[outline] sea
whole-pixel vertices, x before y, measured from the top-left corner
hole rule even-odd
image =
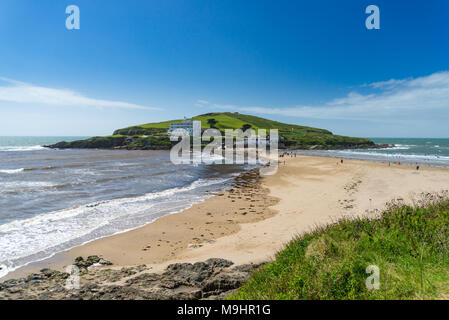
[[[384,144],[393,145],[395,147],[378,149],[367,149],[327,150],[304,150],[296,151],[298,154],[333,157],[374,161],[417,165],[426,166],[449,167],[449,139],[421,138],[369,138],[377,144]]]
[[[49,258],[58,253],[94,240],[140,227],[168,214],[179,212],[206,199],[215,193],[230,187],[234,177],[252,167],[248,165],[176,165],[169,162],[169,151],[88,150],[84,149],[53,150],[42,146],[58,142],[78,140],[87,137],[0,137],[0,278],[22,266]],[[449,167],[449,139],[418,139],[374,138],[375,143],[394,144],[394,148],[380,149],[324,151],[296,151],[305,154],[379,161],[387,161]]]
[[[140,227],[153,221],[162,216],[182,211],[229,187],[234,177],[252,167],[248,165],[176,165],[170,162],[169,151],[88,150],[84,149],[53,150],[42,146],[62,141],[73,141],[87,137],[0,137],[0,278],[22,266],[51,257],[57,253],[94,240]]]

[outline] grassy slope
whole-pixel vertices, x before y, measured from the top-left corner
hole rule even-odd
[[[365,218],[350,221],[346,220],[299,237],[287,245],[285,249],[278,253],[275,261],[266,265],[256,272],[248,282],[229,298],[234,299],[418,299],[449,298],[449,201],[446,196],[429,196],[419,207],[401,206],[392,206],[378,219],[372,221]],[[380,270],[380,290],[367,290],[365,282],[369,275],[364,271],[368,265],[377,265]]]
[[[197,116],[192,118],[191,120],[197,120],[201,121],[203,129],[211,128],[207,121],[212,118],[219,122],[215,126],[219,129],[236,129],[241,128],[245,124],[250,124],[255,129],[261,128],[266,129],[277,129],[290,131],[292,127],[297,130],[301,129],[319,133],[330,134],[332,132],[325,130],[302,126],[286,124],[258,117],[234,113],[225,112],[223,113],[211,113]],[[146,129],[150,129],[148,132],[152,132],[151,129],[165,129],[166,131],[169,127],[170,123],[178,123],[183,121],[181,120],[173,120],[169,121],[154,123],[150,123],[117,130],[116,133],[122,132],[128,134],[130,130],[137,129],[145,130]]]
[[[213,118],[218,122],[215,127],[221,130],[228,129],[241,129],[243,125],[248,124],[256,130],[260,128],[263,129],[279,129],[281,140],[287,147],[292,146],[302,146],[306,147],[315,145],[326,146],[368,145],[373,145],[372,141],[368,139],[348,137],[333,135],[330,131],[326,130],[303,126],[287,124],[258,117],[236,113],[225,112],[223,113],[211,113],[198,116],[191,119],[201,121],[203,129],[211,128],[206,120]],[[165,135],[170,123],[180,122],[183,120],[175,120],[156,123],[150,123],[117,130],[113,134],[130,135],[152,135],[161,136]]]

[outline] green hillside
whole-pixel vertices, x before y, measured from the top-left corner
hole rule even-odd
[[[202,124],[202,129],[207,129],[213,127],[223,132],[226,129],[243,129],[252,128],[256,130],[261,129],[279,129],[279,144],[279,148],[316,149],[371,148],[376,146],[373,141],[367,139],[350,137],[335,135],[331,132],[327,130],[297,125],[278,122],[259,117],[237,113],[225,112],[221,113],[208,113],[191,118],[190,120],[199,120]],[[62,142],[48,147],[59,148],[116,148],[139,149],[166,149],[170,148],[171,144],[167,134],[170,123],[178,123],[184,121],[179,119],[175,120],[143,124],[116,130],[112,136],[102,137],[95,137],[85,140],[70,142]]]
[[[262,118],[254,116],[237,113],[223,112],[225,113],[209,113],[193,117],[189,120],[196,120],[201,121],[203,130],[211,127],[207,120],[211,119],[215,119],[217,122],[214,127],[220,130],[229,129],[237,129],[242,128],[245,124],[249,124],[253,129],[278,129],[283,131],[300,130],[325,134],[331,134],[331,131],[326,130],[303,126],[287,124]],[[114,134],[130,135],[137,134],[151,134],[157,132],[166,131],[169,127],[170,123],[178,123],[184,120],[171,120],[169,121],[144,124],[121,129],[115,131]]]
[[[209,120],[214,119],[217,123],[213,126],[222,131],[225,129],[240,129],[247,125],[254,129],[279,129],[280,141],[285,147],[292,148],[308,148],[315,146],[318,148],[330,148],[365,147],[374,146],[374,143],[369,139],[349,137],[334,135],[330,131],[316,128],[278,122],[259,117],[237,113],[224,112],[222,113],[208,113],[191,118],[191,120],[196,120],[201,121],[203,129],[210,128]],[[124,135],[128,136],[137,135],[165,135],[171,123],[182,122],[182,120],[172,120],[169,121],[139,125],[117,130],[114,133],[114,135]]]

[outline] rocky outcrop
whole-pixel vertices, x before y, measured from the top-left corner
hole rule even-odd
[[[178,263],[169,265],[163,273],[150,273],[151,269],[144,265],[133,267],[117,269],[101,267],[97,266],[108,261],[96,256],[92,256],[85,259],[78,257],[74,263],[80,270],[80,289],[68,289],[65,284],[70,275],[67,273],[43,268],[40,273],[33,274],[25,278],[10,280],[0,283],[0,299],[66,299],[89,300],[116,300],[143,299],[162,300],[222,299],[238,288],[248,279],[253,271],[260,266],[252,264],[233,266],[233,262],[227,260],[215,258],[209,259],[203,262],[192,263]]]
[[[68,142],[64,141],[51,145],[44,146],[53,149],[116,149],[139,150],[169,150],[172,144],[167,135],[162,137],[150,136],[117,136],[95,137],[83,140],[79,140]]]
[[[55,149],[110,149],[133,150],[169,150],[174,143],[168,140],[168,137],[94,137],[89,139],[66,142],[65,141],[50,145],[44,147]],[[278,149],[299,150],[333,150],[356,149],[374,149],[391,148],[395,145],[367,143],[362,144],[356,143],[333,144],[313,145],[292,144],[287,145],[283,142],[278,142]]]
[[[98,256],[89,256],[85,261],[83,257],[79,257],[75,258],[74,265],[80,269],[81,270],[86,270],[90,267],[94,265],[100,265],[98,266],[105,265],[111,265],[113,264],[109,261]]]
[[[69,142],[63,141],[52,145],[44,146],[49,148],[66,149],[76,148],[77,149],[96,149],[94,148],[103,149],[110,149],[121,146],[125,145],[125,142],[127,137],[123,136],[112,136],[108,137],[93,137],[88,139],[82,140],[78,140]]]

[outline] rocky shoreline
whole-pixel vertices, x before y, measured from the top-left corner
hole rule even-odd
[[[95,137],[88,139],[69,142],[64,141],[51,145],[47,145],[43,147],[54,149],[95,149],[118,150],[169,150],[175,143],[168,140],[168,138],[162,138],[152,139],[146,138],[144,139],[128,137]],[[324,145],[314,145],[302,146],[304,145],[286,146],[281,141],[277,147],[282,150],[334,150],[357,149],[382,149],[395,147],[394,145],[384,144],[358,144]]]
[[[251,273],[263,264],[249,264],[234,266],[233,262],[224,259],[212,258],[203,262],[189,263],[178,263],[169,265],[163,273],[151,273],[151,267],[144,265],[129,267],[117,268],[111,267],[112,263],[98,256],[91,256],[86,259],[79,257],[75,259],[74,264],[79,270],[79,289],[72,289],[66,285],[74,278],[69,273],[48,269],[43,269],[38,273],[34,273],[24,278],[8,280],[0,283],[0,300],[143,300],[174,300],[223,299],[233,292],[249,279]]]

